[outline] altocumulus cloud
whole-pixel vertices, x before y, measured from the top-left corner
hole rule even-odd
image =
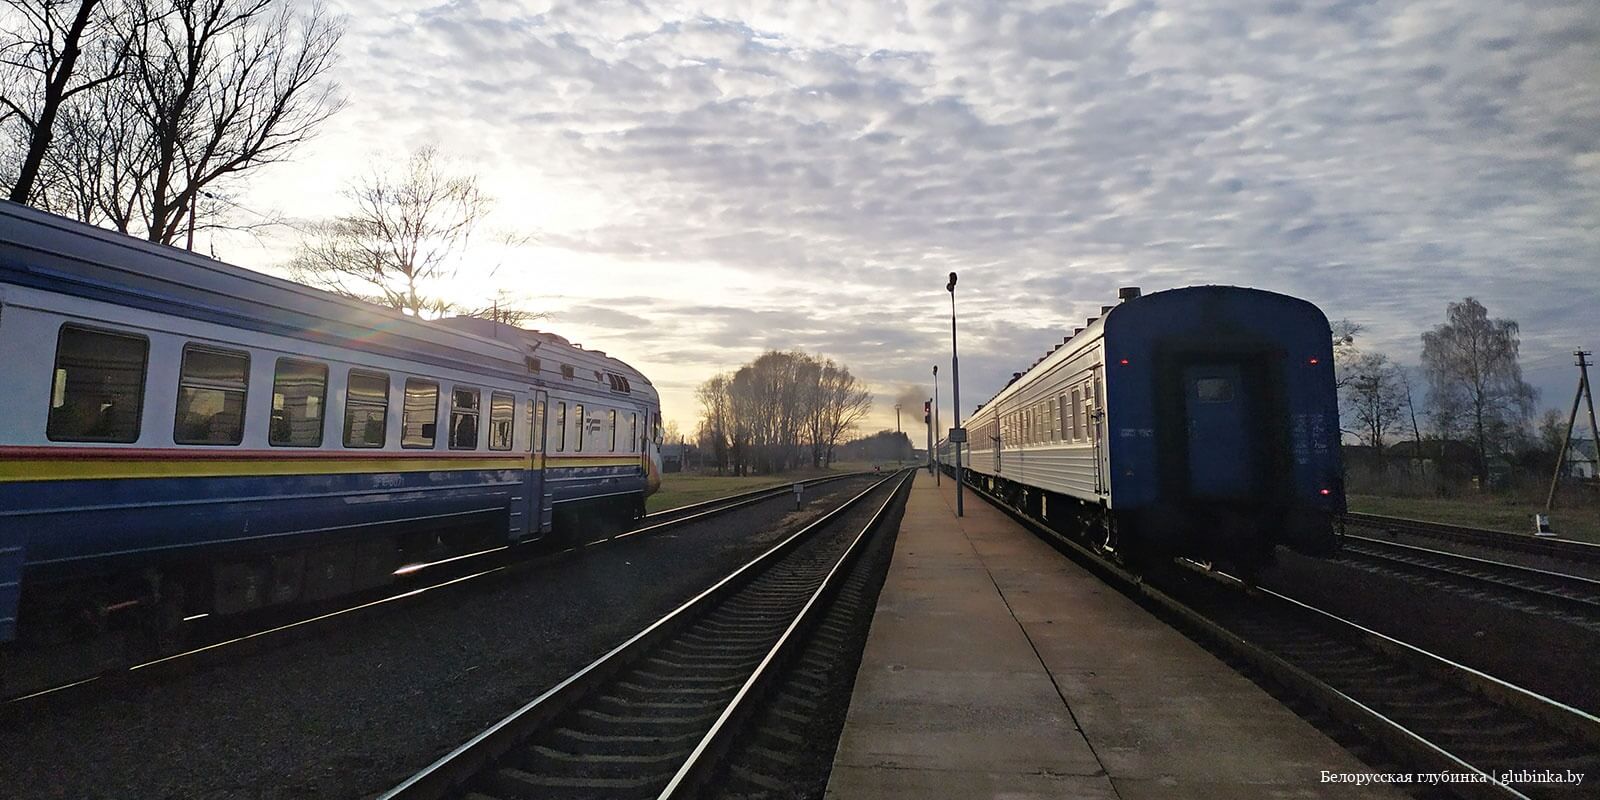
[[[825,348],[892,393],[947,352],[943,272],[960,269],[971,408],[1129,282],[1153,289],[1195,283],[1239,283],[1299,294],[1369,326],[1370,344],[1414,361],[1419,329],[1442,317],[1443,303],[1469,293],[1523,324],[1528,355],[1551,354],[1594,333],[1600,227],[1600,3],[1437,0],[1407,3],[1181,0],[1046,3],[753,0],[699,3],[561,1],[526,5],[461,0],[435,5],[346,0],[352,23],[344,82],[354,104],[340,130],[392,137],[395,144],[446,137],[484,165],[531,170],[530,196],[549,191],[586,212],[538,226],[542,246],[597,259],[716,266],[748,275],[736,295],[606,309],[601,292],[573,300],[570,321],[628,333],[637,365],[704,351],[699,367],[735,364],[764,346]]]

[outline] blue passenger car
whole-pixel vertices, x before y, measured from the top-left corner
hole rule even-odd
[[[657,478],[658,397],[646,377],[621,362],[547,334],[480,320],[424,321],[275,278],[7,203],[0,203],[0,430],[0,643],[32,630],[49,638],[67,628],[137,615],[164,621],[330,597],[387,582],[408,566],[474,549],[540,539],[577,512],[637,517]]]
[[[1026,511],[1053,521],[1131,559],[1175,555],[1251,568],[1263,562],[1279,544],[1320,553],[1333,548],[1335,521],[1344,510],[1331,336],[1327,319],[1313,304],[1281,294],[1239,287],[1201,286],[1140,295],[1136,289],[1065,339],[976,412],[969,421],[970,478]]]

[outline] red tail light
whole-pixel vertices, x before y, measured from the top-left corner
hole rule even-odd
[[[1319,490],[1319,494],[1323,496],[1327,496],[1331,495],[1331,490],[1327,488],[1323,488]]]

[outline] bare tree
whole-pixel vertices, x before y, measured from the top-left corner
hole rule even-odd
[[[1473,439],[1480,479],[1487,478],[1487,463],[1491,448],[1499,448],[1508,436],[1524,428],[1535,398],[1535,390],[1524,381],[1518,360],[1519,326],[1514,320],[1488,318],[1486,308],[1472,297],[1448,304],[1446,322],[1422,334],[1422,363],[1428,380],[1434,424],[1443,436],[1466,431]]]
[[[458,257],[493,202],[479,187],[476,176],[450,172],[435,148],[425,147],[415,151],[399,172],[375,170],[344,192],[356,208],[350,214],[313,224],[314,236],[305,240],[289,267],[297,279],[343,294],[417,315],[438,315],[453,308],[451,303],[431,293],[456,273]]]
[[[1340,319],[1330,323],[1333,349],[1336,388],[1342,390],[1349,382],[1349,365],[1359,354],[1359,349],[1355,344],[1355,338],[1363,330],[1363,326],[1348,319]]]
[[[455,309],[465,316],[491,320],[516,327],[523,327],[532,322],[547,318],[548,313],[531,311],[520,305],[520,301],[503,287],[497,290],[487,305],[462,311]]]
[[[821,371],[820,379],[823,407],[822,438],[826,445],[824,449],[824,464],[832,464],[835,450],[845,435],[854,430],[870,412],[872,404],[871,394],[850,372],[848,368],[827,360]]]
[[[731,453],[734,442],[734,426],[732,416],[732,402],[729,390],[729,377],[724,374],[719,374],[705,381],[697,390],[697,398],[702,406],[702,414],[697,443],[702,450],[711,452],[715,461],[718,474],[724,474],[731,466]]]
[[[9,11],[0,12],[6,23],[0,30],[0,124],[17,124],[17,152],[8,195],[13,202],[28,203],[34,200],[35,187],[55,136],[58,116],[76,97],[122,77],[134,31],[141,27],[133,14],[106,0],[5,0]]]
[[[343,27],[320,3],[295,13],[286,0],[125,0],[118,15],[127,38],[121,59],[100,58],[121,65],[113,73],[104,65],[93,72],[113,77],[60,108],[59,129],[40,159],[33,201],[44,207],[169,244],[183,238],[192,247],[194,230],[224,225],[227,187],[257,169],[287,157],[342,106],[330,77]]]
[[[871,396],[848,370],[829,359],[819,359],[804,353],[770,351],[730,374],[718,374],[701,385],[696,394],[703,408],[697,441],[715,459],[719,473],[725,469],[741,475],[753,470],[780,472],[800,465],[808,447],[814,467],[831,463],[836,446],[871,409]]]
[[[1405,409],[1413,436],[1413,447],[1412,458],[1420,465],[1422,456],[1422,439],[1411,376],[1411,369],[1400,365],[1396,370]]]
[[[1376,450],[1381,466],[1385,435],[1400,423],[1403,403],[1399,370],[1381,352],[1361,355],[1348,364],[1348,381],[1343,391],[1347,410],[1363,442]]]

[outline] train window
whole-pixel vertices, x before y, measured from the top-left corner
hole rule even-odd
[[[1195,381],[1196,399],[1204,403],[1225,403],[1231,401],[1234,393],[1232,382],[1226,378],[1211,377],[1213,378],[1200,378]]]
[[[46,436],[53,441],[135,442],[139,435],[149,343],[145,337],[63,325],[59,334]]]
[[[617,413],[614,409],[608,412],[608,420],[610,435],[610,449],[613,453],[617,451],[616,443],[617,423]]]
[[[576,446],[575,450],[578,452],[583,452],[586,422],[583,405],[579,404],[574,406],[574,415],[577,428]]]
[[[243,440],[244,411],[249,368],[248,353],[222,350],[189,344],[183,348],[173,435],[174,443],[182,444],[238,445]]]
[[[495,392],[491,394],[489,440],[488,449],[498,451],[507,451],[512,449],[514,436],[514,415],[515,401],[513,395]]]
[[[1073,388],[1071,392],[1071,437],[1073,441],[1081,441],[1083,437],[1082,418],[1082,406],[1081,389]]]
[[[477,449],[481,395],[478,389],[457,387],[453,389],[448,446],[452,449],[469,450]]]
[[[436,383],[409,378],[405,384],[405,393],[402,414],[402,432],[401,447],[406,448],[421,448],[430,449],[435,447],[439,388]]]
[[[1053,442],[1058,440],[1056,425],[1056,420],[1057,416],[1055,402],[1054,398],[1049,398],[1046,404],[1046,436],[1048,441]]]
[[[538,453],[544,453],[544,430],[546,411],[546,403],[543,399],[536,402],[530,401],[531,427],[530,433],[533,452]]]
[[[324,414],[328,369],[325,364],[286,358],[282,358],[276,363],[268,444],[273,446],[316,447],[322,443]]]
[[[556,406],[556,412],[555,427],[558,432],[557,452],[563,452],[566,450],[567,410],[567,404],[564,402],[558,402]]]
[[[352,370],[348,373],[344,419],[343,443],[346,448],[382,448],[386,442],[387,409],[389,402],[389,375],[380,373]]]
[[[636,452],[637,448],[641,445],[641,439],[639,438],[638,419],[637,413],[630,413],[630,425],[629,452]]]
[[[1060,439],[1065,442],[1071,442],[1070,413],[1070,407],[1068,403],[1068,397],[1066,393],[1058,395],[1056,403],[1060,436]]]

